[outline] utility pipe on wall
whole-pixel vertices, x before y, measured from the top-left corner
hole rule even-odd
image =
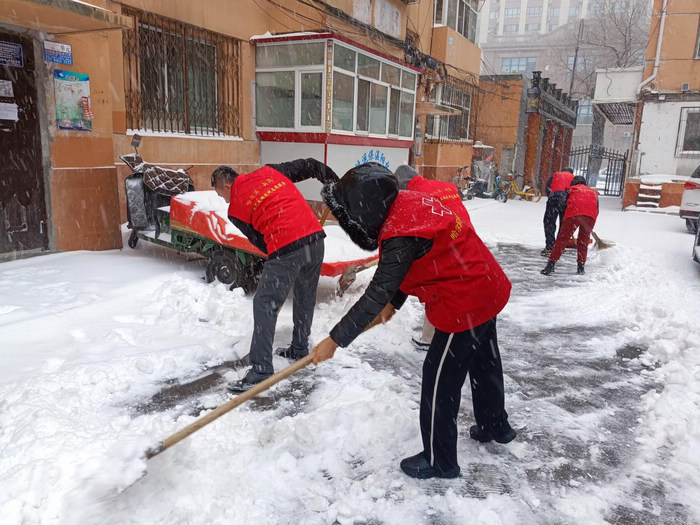
[[[637,95],[639,95],[643,87],[653,81],[657,75],[659,65],[660,55],[663,38],[667,6],[668,0],[663,0],[659,30],[659,35],[658,35],[656,51],[652,75],[639,84],[637,91]]]

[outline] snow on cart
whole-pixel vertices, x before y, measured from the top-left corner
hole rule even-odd
[[[146,163],[137,154],[121,157],[135,172],[126,179],[128,228],[132,230],[128,243],[131,248],[136,248],[139,239],[187,253],[195,253],[207,258],[206,275],[207,282],[217,280],[233,288],[242,287],[247,293],[255,289],[265,260],[267,256],[253,245],[227,218],[228,204],[213,191],[181,191],[193,188],[188,175],[182,170],[170,170]],[[377,264],[378,254],[364,251],[355,246],[339,226],[324,224],[326,234],[324,263],[320,275],[331,277],[339,277],[339,295],[343,293],[355,279],[355,273]]]

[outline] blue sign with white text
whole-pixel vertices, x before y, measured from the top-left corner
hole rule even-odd
[[[66,44],[50,41],[43,41],[44,53],[44,61],[70,65],[73,65],[72,51],[72,47],[70,44]]]
[[[4,41],[0,41],[0,65],[23,68],[24,64],[22,46],[19,44]]]

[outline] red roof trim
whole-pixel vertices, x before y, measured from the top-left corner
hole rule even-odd
[[[419,74],[423,74],[424,71],[399,59],[381,51],[376,50],[345,37],[339,34],[326,32],[314,34],[286,36],[283,34],[270,37],[256,39],[252,40],[253,44],[281,42],[326,39],[330,38],[340,41],[374,55],[395,63],[403,67],[413,70]]]
[[[413,144],[413,140],[350,135],[318,133],[276,131],[256,131],[257,136],[260,141],[271,142],[304,143],[315,143],[345,145],[355,145],[377,147],[382,146],[386,147],[405,148],[410,148]]]

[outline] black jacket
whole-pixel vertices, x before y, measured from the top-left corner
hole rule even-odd
[[[348,171],[338,183],[332,183],[324,187],[322,194],[325,201],[343,229],[357,245],[366,250],[377,250],[379,233],[399,190],[398,181],[394,174],[378,163],[366,163]],[[432,240],[414,237],[394,237],[383,241],[380,260],[372,280],[362,297],[330,332],[331,338],[338,344],[344,347],[350,344],[381,311],[390,301],[398,310],[405,301],[406,295],[399,291],[399,287],[414,260],[426,254],[432,247]]]
[[[314,178],[324,184],[339,181],[338,177],[332,169],[323,163],[312,158],[298,159],[294,161],[267,165],[286,176],[294,183]],[[268,253],[263,235],[250,224],[229,215],[229,220],[246,236],[251,243],[264,253]],[[317,232],[289,244],[282,249],[277,251],[275,255],[286,253],[317,240],[325,237],[325,232]]]
[[[382,310],[390,302],[397,310],[401,307],[408,296],[398,289],[414,261],[428,253],[432,247],[433,240],[415,237],[394,237],[383,241],[380,260],[375,273],[369,285],[363,295],[344,317],[335,326],[330,333],[331,338],[342,347],[348,346]]]

